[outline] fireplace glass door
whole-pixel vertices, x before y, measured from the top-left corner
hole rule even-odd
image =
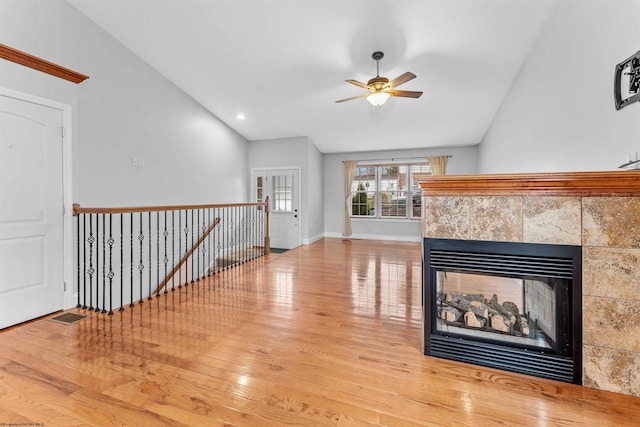
[[[556,292],[564,287],[557,285],[556,280],[543,277],[518,277],[439,270],[436,273],[436,330],[441,334],[463,336],[470,339],[508,343],[513,346],[556,352],[558,348],[558,334],[557,301],[563,297]]]

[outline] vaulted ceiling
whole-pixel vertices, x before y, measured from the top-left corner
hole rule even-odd
[[[307,136],[325,153],[430,147],[475,145],[481,141],[554,5],[556,0],[158,0],[67,0],[75,7],[248,140],[255,140]],[[420,99],[391,98],[381,108],[374,108],[364,99],[337,104],[336,100],[361,94],[364,90],[344,82],[347,78],[365,82],[376,74],[376,64],[370,55],[379,49],[385,56],[380,62],[380,74],[391,79],[409,70],[418,76],[399,89],[424,91]],[[245,115],[244,121],[237,118],[238,112]]]

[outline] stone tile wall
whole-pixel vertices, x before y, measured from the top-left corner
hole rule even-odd
[[[583,210],[583,329],[583,382],[586,386],[640,396],[640,197],[585,197],[582,202]]]
[[[585,386],[627,394],[640,396],[640,197],[487,196],[430,196],[423,199],[423,232],[425,237],[478,240],[583,245],[583,382]]]

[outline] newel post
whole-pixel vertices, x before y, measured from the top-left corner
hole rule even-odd
[[[270,246],[269,225],[269,215],[270,207],[269,198],[268,195],[265,199],[265,216],[266,214],[265,223],[265,232],[264,247],[265,247],[264,251],[265,255],[269,254],[270,252]]]

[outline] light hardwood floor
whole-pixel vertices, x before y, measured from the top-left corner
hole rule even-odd
[[[427,357],[421,354],[421,262],[419,244],[356,240],[326,239],[282,254],[272,254],[109,317],[97,313],[73,325],[58,324],[44,318],[0,332],[0,423],[41,423],[46,427],[75,425],[130,426],[381,426],[637,426],[640,399],[586,388]]]

